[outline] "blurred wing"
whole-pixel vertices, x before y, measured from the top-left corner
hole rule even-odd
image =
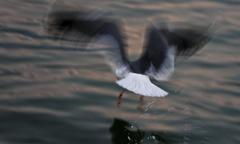
[[[156,27],[151,27],[146,38],[147,40],[145,47],[146,48],[145,53],[144,53],[142,58],[146,60],[147,58],[149,62],[148,70],[146,72],[146,74],[153,78],[157,80],[167,80],[174,70],[175,57],[178,56],[186,56],[188,57],[192,55],[205,45],[210,39],[211,37],[210,25],[206,28],[199,27],[183,28],[174,28],[170,29],[166,26]]]
[[[211,27],[212,25],[207,26],[209,27],[196,27],[198,26],[192,27],[194,26],[190,27],[180,28],[181,27],[171,28],[171,29],[167,27],[162,25],[157,28],[160,34],[161,33],[165,37],[169,45],[169,46],[173,46],[176,47],[176,56],[186,56],[188,57],[194,54],[206,44],[211,38]]]
[[[121,32],[120,27],[117,22],[112,21],[108,19],[105,19],[101,17],[95,17],[93,13],[90,14],[86,12],[76,11],[78,12],[57,11],[59,12],[53,12],[49,14],[48,19],[48,26],[47,28],[48,32],[53,34],[61,38],[62,35],[65,38],[70,39],[74,37],[87,44],[94,42],[99,45],[104,45],[107,47],[104,52],[102,52],[110,65],[115,72],[119,77],[128,71],[128,63],[125,52],[124,47],[125,47],[124,38]],[[72,37],[71,33],[74,33],[74,36]]]
[[[152,26],[147,30],[147,33],[145,39],[145,46],[144,44],[145,51],[142,55],[139,60],[139,64],[142,69],[144,69],[144,73],[153,78],[160,81],[161,80],[167,80],[168,78],[172,73],[174,69],[174,68],[175,48],[169,46],[167,40],[164,36],[163,34],[159,33],[158,29],[156,27]]]

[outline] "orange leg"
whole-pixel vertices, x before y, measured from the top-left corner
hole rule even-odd
[[[117,99],[117,107],[121,107],[120,106],[122,102],[122,98],[125,91],[122,91],[119,95]]]

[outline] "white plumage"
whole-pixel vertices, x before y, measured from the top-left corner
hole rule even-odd
[[[120,80],[116,81],[117,84],[122,87],[129,90],[130,91],[134,92],[134,93],[146,96],[155,97],[163,97],[169,94],[165,91],[158,87],[152,83],[151,82],[148,76],[140,74],[132,73],[131,72],[127,74],[126,77]]]

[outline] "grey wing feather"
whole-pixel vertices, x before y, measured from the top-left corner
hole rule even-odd
[[[78,39],[82,41],[87,44],[88,44],[94,41],[97,44],[102,45],[106,45],[107,47],[103,53],[108,62],[114,71],[118,71],[118,69],[122,69],[124,67],[128,68],[128,63],[124,49],[125,47],[124,37],[119,24],[115,21],[101,17],[96,18],[96,17],[93,18],[92,12],[90,17],[87,11],[57,11],[55,12],[51,12],[48,17],[47,31],[52,34],[58,37],[63,36],[64,38],[71,39],[71,35],[70,33],[74,32],[74,36],[78,35]],[[60,36],[59,33],[63,33]]]
[[[161,80],[167,80],[169,76],[170,76],[174,69],[174,65],[175,49],[174,47],[170,48],[169,47],[167,39],[165,38],[163,34],[159,33],[157,28],[153,26],[151,26],[147,29],[147,33],[145,38],[144,51],[142,55],[139,59],[135,64],[138,65],[138,70],[142,73],[144,73],[152,78],[153,78],[160,81]]]
[[[148,32],[146,39],[145,51],[140,59],[140,60],[145,61],[144,68],[146,70],[145,73],[151,77],[157,80],[166,80],[170,77],[174,70],[175,61],[177,56],[185,56],[189,57],[195,53],[201,48],[211,39],[211,35],[210,26],[206,28],[193,27],[187,28],[177,28],[169,29],[168,27],[160,26],[162,27],[151,26]]]
[[[157,30],[158,28],[159,33],[163,34],[167,41],[170,46],[175,46],[176,48],[176,56],[184,56],[188,57],[193,55],[194,54],[199,50],[211,39],[212,31],[213,30],[212,27],[213,25],[211,24],[206,27],[194,26],[176,27],[178,26],[171,28],[171,29],[166,26],[162,25],[158,26]]]

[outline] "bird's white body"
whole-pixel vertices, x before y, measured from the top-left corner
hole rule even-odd
[[[117,84],[122,87],[137,94],[146,96],[155,97],[163,97],[169,94],[165,91],[158,87],[152,83],[151,82],[148,76],[131,72],[127,74],[126,77],[120,80],[116,81]]]
[[[119,58],[115,55],[112,55],[106,52],[103,53],[106,61],[108,63],[113,67],[113,72],[115,68],[115,74],[121,79],[115,82],[118,84],[118,85],[128,90],[137,94],[146,96],[155,97],[163,97],[169,94],[165,91],[158,87],[152,83],[151,82],[149,78],[150,77],[159,81],[166,81],[170,77],[174,70],[174,65],[175,47],[170,47],[167,52],[167,56],[160,70],[155,69],[154,66],[151,65],[146,74],[139,74],[131,72],[129,70],[128,66],[121,63],[118,63],[118,67],[114,67],[114,64],[116,65],[117,62]],[[95,44],[105,44],[105,45],[109,44],[113,47],[117,48],[118,44],[116,40],[110,35],[104,35],[95,40]],[[114,63],[113,62],[113,61],[117,61]]]
[[[163,97],[168,95],[168,93],[152,83],[151,82],[149,78],[150,77],[159,81],[167,81],[173,72],[174,71],[175,47],[172,47],[168,49],[167,57],[164,62],[161,69],[157,70],[151,65],[148,71],[144,75],[130,72],[128,71],[126,74],[126,68],[124,67],[117,69],[116,74],[125,72],[122,79],[117,81],[116,83],[120,86],[124,88],[137,94],[146,96],[155,97]]]

